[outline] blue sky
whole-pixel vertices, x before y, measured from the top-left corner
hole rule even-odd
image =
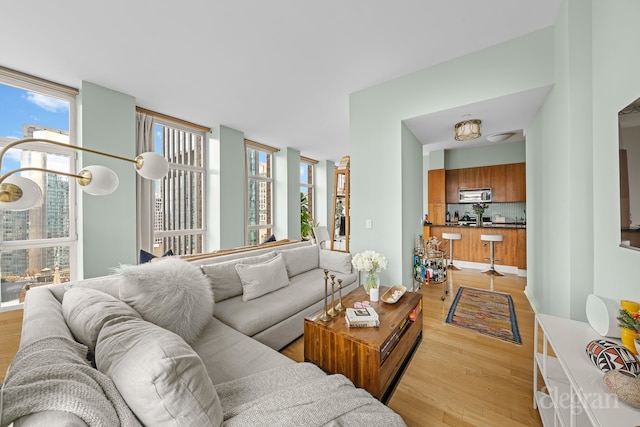
[[[22,138],[22,124],[34,124],[56,129],[69,130],[69,103],[65,101],[0,83],[0,138]],[[18,163],[13,160],[8,152],[3,162],[3,171],[18,167]]]

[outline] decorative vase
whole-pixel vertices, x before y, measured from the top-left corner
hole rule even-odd
[[[378,270],[369,270],[362,276],[362,280],[363,280],[362,284],[367,295],[369,295],[371,288],[379,288],[380,283],[380,279]]]
[[[482,227],[483,221],[482,222],[482,217],[483,213],[478,213],[477,218],[477,227]]]
[[[638,354],[635,344],[635,340],[638,336],[638,332],[625,328],[621,328],[621,336],[622,344],[631,352],[636,355]]]

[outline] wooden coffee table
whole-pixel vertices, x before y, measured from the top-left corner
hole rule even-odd
[[[326,323],[319,318],[324,313],[323,309],[305,318],[304,323],[304,360],[312,362],[326,371],[345,375],[358,387],[365,389],[384,403],[387,402],[422,338],[422,295],[414,292],[406,292],[396,304],[388,304],[381,301],[370,303],[380,317],[380,327],[362,328],[349,328],[346,323],[344,311]],[[361,286],[343,297],[343,304],[347,307],[353,307],[355,302],[370,300]],[[409,321],[409,316],[416,307],[421,308],[414,321]],[[381,287],[380,296],[389,288]]]

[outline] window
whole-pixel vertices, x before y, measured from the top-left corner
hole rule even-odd
[[[300,169],[300,185],[301,219],[301,237],[306,238],[312,236],[312,229],[314,222],[314,182],[313,184],[314,166],[317,162],[317,161],[301,156]],[[306,224],[304,223],[306,219]]]
[[[0,308],[17,305],[22,302],[21,294],[24,288],[75,280],[77,275],[76,193],[77,187],[74,180],[64,176],[38,171],[24,171],[17,174],[33,180],[42,190],[42,201],[34,208],[23,211],[1,211],[0,254]],[[75,141],[71,123],[75,117],[75,90],[47,82],[41,83],[36,79],[0,68],[0,136],[0,148],[17,139],[30,137],[49,139],[71,144]],[[76,152],[62,147],[37,143],[25,143],[8,150],[2,160],[1,174],[23,167],[36,167],[65,172],[76,173]]]
[[[178,125],[156,118],[154,122],[155,150],[169,161],[169,173],[163,179],[155,181],[154,196],[153,230],[154,254],[160,256],[170,250],[176,255],[202,253],[204,249],[204,186],[205,178],[204,155],[204,132]]]
[[[273,195],[273,153],[275,149],[255,143],[251,141],[245,140],[247,173],[248,203],[247,245],[253,245],[263,243],[272,235],[273,221],[272,209]]]

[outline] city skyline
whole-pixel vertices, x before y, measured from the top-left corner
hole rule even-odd
[[[52,128],[69,132],[69,103],[64,100],[3,84],[0,84],[0,138],[23,139],[23,125],[32,124],[48,128]],[[20,150],[9,150],[3,160],[2,167],[2,173],[19,167],[20,161]]]

